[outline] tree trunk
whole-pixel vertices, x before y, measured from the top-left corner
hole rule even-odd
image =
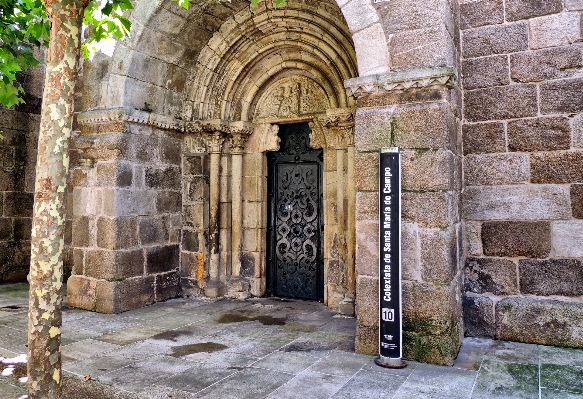
[[[28,390],[30,399],[60,398],[61,394],[61,347],[63,254],[65,214],[64,210],[69,162],[68,150],[72,127],[74,90],[77,77],[80,47],[80,37],[83,15],[88,0],[43,0],[51,25],[50,39],[46,70],[37,157],[31,250],[29,312],[28,343]]]

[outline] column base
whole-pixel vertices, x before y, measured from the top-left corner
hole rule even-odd
[[[251,295],[249,291],[249,282],[241,277],[237,276],[238,277],[231,277],[228,282],[228,289],[227,296],[233,298],[243,300],[249,298]]]
[[[226,288],[225,283],[219,280],[209,280],[209,281],[204,288],[204,292],[205,296],[212,298],[216,298],[224,296],[226,292]]]
[[[355,307],[354,298],[347,295],[338,305],[338,310],[340,314],[347,316],[351,316],[351,317],[355,316]]]

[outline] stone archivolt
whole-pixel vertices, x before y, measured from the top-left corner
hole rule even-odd
[[[246,10],[240,11],[225,22],[201,51],[186,86],[186,98],[183,116],[185,120],[218,118],[256,122],[262,119],[287,119],[309,114],[322,113],[328,108],[333,108],[350,106],[352,100],[347,97],[343,85],[344,80],[357,76],[356,59],[350,34],[340,11],[332,1],[298,3],[290,1],[284,8],[272,9],[261,3],[250,13]]]

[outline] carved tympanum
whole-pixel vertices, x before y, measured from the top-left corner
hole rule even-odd
[[[309,78],[302,76],[294,76],[281,79],[274,83],[261,97],[257,104],[255,112],[255,119],[278,118],[288,118],[325,112],[329,107],[329,102],[325,91],[321,86]]]

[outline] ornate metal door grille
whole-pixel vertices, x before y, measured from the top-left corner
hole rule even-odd
[[[269,169],[268,184],[269,201],[268,264],[268,293],[276,296],[318,300],[323,300],[322,211],[322,150],[310,149],[309,142],[310,129],[307,124],[281,125],[279,135],[281,140],[280,151],[268,154]]]

